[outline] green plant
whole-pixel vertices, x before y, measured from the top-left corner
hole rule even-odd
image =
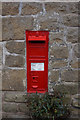
[[[58,92],[57,94],[56,91],[53,95],[49,95],[48,93],[41,95],[43,94],[37,94],[37,93],[33,95],[33,94],[28,97],[28,106],[31,112],[32,116],[32,117],[36,119],[36,118],[49,119],[56,120],[60,118],[68,118],[66,117],[70,115],[68,114],[70,114],[68,105],[63,103],[64,96],[65,95]]]

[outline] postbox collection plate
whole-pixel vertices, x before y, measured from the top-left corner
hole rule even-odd
[[[49,32],[47,31],[26,31],[26,48],[27,46],[26,52],[27,72],[27,92],[30,93],[36,93],[36,92],[40,93],[44,93],[48,91],[48,46],[49,36]]]

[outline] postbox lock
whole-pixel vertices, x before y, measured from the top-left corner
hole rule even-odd
[[[27,92],[30,93],[36,93],[36,91],[39,93],[44,93],[48,91],[48,48],[49,32],[47,31],[26,31],[26,44],[27,48],[26,51],[27,49],[26,54],[27,54],[26,57],[27,55],[26,61],[27,59],[26,63],[27,61]]]

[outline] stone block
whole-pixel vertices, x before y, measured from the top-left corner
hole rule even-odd
[[[51,48],[50,53],[50,55],[54,56],[56,58],[63,59],[67,59],[69,54],[68,51],[68,47],[64,46],[61,46],[55,45]]]
[[[77,84],[75,83],[71,83],[67,82],[69,83],[63,83],[55,86],[54,89],[56,91],[60,91],[58,92],[64,93],[70,95],[72,95],[77,94],[78,90],[78,82]]]
[[[5,93],[3,98],[5,98],[3,100],[7,102],[11,102],[22,103],[26,103],[27,101],[27,95],[25,93],[21,92],[17,92],[13,91],[15,92],[7,92]]]
[[[2,38],[4,40],[24,40],[24,36],[26,28],[28,30],[32,30],[33,28],[33,17],[6,17],[8,18],[3,18],[2,21],[2,33],[3,31]]]
[[[78,15],[76,14],[65,14],[67,15],[63,15],[63,23],[65,26],[72,27],[78,27],[79,26],[78,23]]]
[[[79,11],[78,8],[78,2],[69,2],[68,5],[69,13],[77,13],[77,15]]]
[[[80,109],[80,100],[76,99],[72,99],[72,106],[76,107]]]
[[[57,70],[55,71],[51,70],[50,73],[49,80],[50,78],[51,82],[57,82],[59,79],[59,71]]]
[[[2,15],[2,2],[0,2],[0,15]]]
[[[67,66],[68,62],[65,60],[57,60],[55,61],[51,61],[51,68],[62,68]]]
[[[2,5],[2,14],[3,16],[10,15],[15,15],[19,14],[19,3],[17,2],[12,3],[14,2],[3,2]]]
[[[68,28],[67,41],[73,43],[77,43],[78,41],[78,27],[70,27]]]
[[[44,21],[40,21],[40,29],[43,30],[41,29],[48,30],[57,30],[59,27],[59,23],[58,25],[57,21],[54,21],[54,18],[50,18],[52,19],[48,19]]]
[[[61,2],[57,3],[59,2],[50,2],[52,3],[49,2],[47,3],[45,3],[45,7],[47,12],[51,12],[52,11],[58,13],[62,13],[60,14],[64,13],[62,14],[68,13],[67,8],[67,3]]]
[[[8,103],[3,103],[2,108],[3,111],[6,112],[11,112],[15,113],[18,112],[18,105],[15,103],[10,103],[6,102]]]
[[[13,53],[25,55],[25,43],[23,42],[18,42],[10,41],[6,43],[6,47],[8,51],[8,52]]]
[[[2,44],[0,42],[0,70],[2,67]]]
[[[23,91],[25,88],[23,82],[24,79],[26,79],[26,71],[24,70],[13,70],[7,69],[3,69],[2,74],[2,89],[8,91],[6,90],[19,91]]]
[[[76,108],[72,107],[71,108],[71,118],[68,120],[79,120],[80,116],[80,110]]]
[[[25,63],[25,61],[24,57],[20,56],[18,56],[6,55],[5,61],[6,59],[5,64],[6,66],[11,67],[24,67]]]
[[[50,45],[51,45],[56,42],[56,43],[63,44],[64,43],[63,39],[64,41],[64,33],[62,32],[51,32],[49,35],[49,41]]]
[[[20,112],[22,112],[27,114],[28,116],[29,114],[29,108],[28,108],[26,103],[21,103],[18,105],[19,111]]]
[[[2,40],[2,18],[0,16],[0,43]]]
[[[78,60],[74,61],[71,61],[70,64],[72,68],[80,68],[80,61]]]
[[[2,114],[2,118],[5,119],[5,118],[8,119],[21,119],[21,120],[25,119],[30,120],[30,116],[26,115],[24,114],[26,113],[20,113],[22,112],[16,113],[12,113],[8,112],[10,113],[4,112]]]
[[[78,70],[74,70],[68,69],[70,70],[63,70],[61,74],[61,80],[67,82],[78,82],[79,78],[78,77]]]
[[[0,69],[0,92],[2,89],[2,71]]]
[[[42,12],[42,4],[40,3],[35,3],[37,2],[31,3],[25,3],[25,2],[21,4],[23,4],[22,7],[23,5],[21,14],[24,15],[32,15],[33,14],[34,15],[39,13]]]
[[[78,58],[80,58],[80,43],[75,45],[74,46],[74,50],[73,48],[75,56]]]

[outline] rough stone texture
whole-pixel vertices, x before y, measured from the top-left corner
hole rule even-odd
[[[22,7],[23,5],[21,14],[24,15],[30,15],[34,14],[32,15],[42,12],[42,4],[40,3],[25,3],[25,2],[21,4],[23,4]]]
[[[2,40],[2,18],[0,16],[0,43]]]
[[[27,113],[28,116],[29,113],[29,108],[28,108],[26,103],[21,103],[17,106],[19,107],[19,112]]]
[[[55,60],[57,61],[52,61],[51,64],[51,68],[61,68],[66,67],[68,63],[66,62],[68,61],[60,60]]]
[[[51,82],[57,82],[59,79],[59,71],[57,70],[58,71],[54,71],[52,70],[50,74],[52,74],[50,76]]]
[[[67,82],[78,82],[79,78],[78,77],[78,70],[69,70],[71,69],[62,71],[61,77],[62,75],[61,79],[62,78],[61,80]]]
[[[78,15],[76,14],[66,14],[68,15],[64,15],[63,18],[63,23],[65,26],[74,27],[78,27]]]
[[[4,101],[9,102],[7,101],[11,102],[24,103],[28,102],[27,101],[27,95],[25,93],[21,92],[6,92],[4,95]]]
[[[28,119],[26,120],[30,119],[30,116],[26,115],[25,114],[20,112],[18,113],[12,113],[8,112],[10,113],[3,112],[2,114],[2,118],[7,118],[12,119],[16,118],[14,119],[20,119],[18,118],[23,119]]]
[[[67,8],[67,4],[65,3],[59,2],[61,3],[56,2],[53,2],[49,3],[45,3],[45,7],[47,12],[54,11],[52,12],[63,13],[68,13]]]
[[[80,58],[80,43],[75,45],[73,51],[74,49],[74,53],[77,58]]]
[[[0,90],[2,90],[2,71],[0,69]]]
[[[55,45],[51,48],[50,55],[52,55],[56,58],[61,58],[59,59],[63,58],[61,59],[67,59],[69,54],[68,52],[68,48],[65,46],[61,46]]]
[[[2,73],[2,89],[7,91],[8,90],[14,90],[23,91],[25,89],[23,83],[23,81],[26,77],[25,73],[26,75],[25,70],[16,70],[4,69]]]
[[[77,13],[77,15],[79,11],[78,6],[78,2],[72,2],[70,3],[69,1],[68,5],[69,13]]]
[[[51,32],[49,35],[49,41],[50,45],[51,45],[56,42],[60,44],[63,44],[64,43],[63,39],[64,41],[64,33],[62,32]]]
[[[67,41],[73,43],[77,43],[78,41],[78,27],[70,27],[68,28]]]
[[[57,17],[56,16],[50,17],[47,15],[46,16],[42,16],[38,18],[40,26],[40,29],[43,30],[57,30],[59,27],[59,23],[57,21]],[[45,19],[44,20],[44,18],[45,18]]]
[[[21,56],[17,56],[7,55],[5,59],[6,59],[5,65],[9,67],[24,67],[25,63],[25,59]]]
[[[72,106],[79,108],[80,108],[80,100],[78,99],[72,99]]]
[[[25,53],[25,43],[23,42],[18,42],[10,41],[6,43],[6,47],[8,51],[8,52],[13,53],[20,54],[24,55]]]
[[[5,2],[3,3],[2,4],[2,14],[3,16],[10,15],[15,15],[19,14],[19,3],[17,2],[12,3],[14,2]]]
[[[56,85],[54,88],[55,91],[60,91],[58,92],[64,93],[70,95],[72,95],[77,94],[78,90],[78,84],[69,83],[68,81],[67,85],[65,82],[65,84],[63,83],[59,85]]]
[[[2,2],[0,0],[0,15],[2,15]]]
[[[2,44],[0,42],[0,70],[2,67]]]
[[[76,60],[78,61],[71,62],[70,64],[72,68],[80,68],[79,64],[80,66],[80,61]]]
[[[18,39],[16,40],[22,39],[23,41],[25,32],[26,29],[31,30],[33,29],[33,18],[31,17],[11,17],[9,18],[3,18],[2,21],[2,32],[3,30],[2,39],[5,40],[11,40]]]
[[[3,103],[3,104],[2,108],[4,112],[14,112],[14,113],[18,112],[18,104],[12,103]]]

